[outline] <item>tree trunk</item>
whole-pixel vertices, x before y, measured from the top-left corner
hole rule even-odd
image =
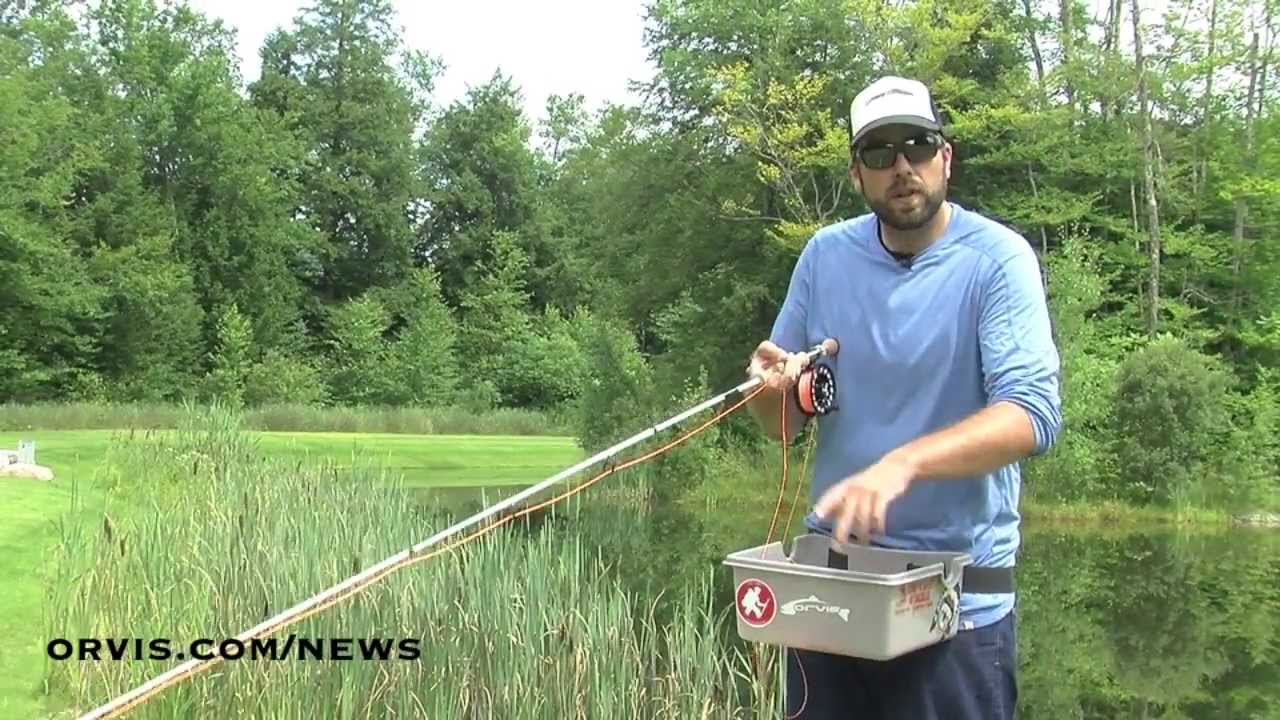
[[[1253,168],[1254,132],[1255,107],[1254,100],[1259,72],[1258,59],[1259,33],[1255,29],[1249,54],[1250,78],[1246,106],[1244,167],[1246,176]],[[1238,310],[1241,301],[1240,282],[1239,276],[1242,269],[1245,252],[1245,227],[1248,211],[1248,204],[1246,198],[1236,198],[1234,210],[1233,247],[1234,247],[1233,272],[1235,290],[1232,303],[1233,310]]]
[[[1140,230],[1140,226],[1138,216],[1136,194],[1136,184],[1131,180],[1130,183],[1130,192],[1132,219],[1134,230],[1137,234]],[[1135,250],[1139,249],[1138,241],[1135,238]]]
[[[1135,254],[1140,252],[1141,248],[1141,243],[1139,239],[1139,234],[1141,229],[1138,212],[1136,184],[1131,178],[1130,183],[1130,191],[1131,211],[1134,234],[1134,248]],[[1143,285],[1140,279],[1138,280],[1136,293],[1140,303],[1144,302],[1145,293]]]
[[[1043,60],[1035,30],[1029,29],[1028,34],[1036,71],[1036,75],[1038,86],[1040,90],[1040,99],[1043,100],[1045,88],[1044,85],[1044,67]],[[1031,3],[1033,0],[1023,0],[1023,6],[1026,17],[1029,21],[1034,22],[1034,15]]]
[[[1123,9],[1122,0],[1112,0],[1114,9],[1114,12],[1110,20],[1110,36],[1114,39],[1115,45],[1109,49],[1118,52],[1119,39]]]
[[[1116,10],[1116,5],[1115,0],[1108,0],[1106,17],[1102,24],[1104,34],[1102,50],[1104,55],[1110,53],[1115,42],[1112,25],[1112,20]]]
[[[1267,39],[1266,43],[1267,51],[1265,59],[1261,61],[1257,100],[1255,117],[1260,117],[1263,113],[1266,94],[1268,68],[1272,65],[1275,38],[1273,22],[1275,14],[1269,12],[1266,16],[1265,24],[1267,32]]]
[[[1032,165],[1028,162],[1027,169],[1029,179],[1034,198],[1039,199],[1038,190]],[[1043,223],[1039,227],[1039,231],[1041,242],[1041,250],[1042,256],[1047,255],[1047,236]]]
[[[1161,247],[1158,203],[1155,189],[1154,168],[1154,137],[1148,100],[1138,0],[1131,0],[1131,6],[1138,87],[1140,121],[1142,125],[1144,187],[1146,199],[1148,221],[1149,261],[1147,326],[1149,335],[1154,338],[1158,330]]]
[[[1113,54],[1118,52],[1119,38],[1123,7],[1122,0],[1108,0],[1108,7],[1107,16],[1104,25],[1104,54],[1109,60]],[[1114,115],[1119,116],[1119,102],[1114,105],[1104,96],[1100,101],[1101,118],[1104,122]]]
[[[1069,66],[1073,58],[1074,36],[1072,21],[1072,0],[1059,0],[1060,44],[1062,55],[1062,66]],[[1068,106],[1073,116],[1075,109],[1075,89],[1070,80],[1071,72],[1069,68],[1065,75],[1064,88]]]
[[[1210,11],[1210,22],[1208,30],[1208,52],[1205,82],[1205,92],[1202,100],[1201,123],[1202,127],[1196,147],[1198,162],[1193,163],[1193,196],[1195,200],[1192,211],[1194,224],[1199,222],[1203,199],[1203,194],[1207,181],[1207,150],[1212,120],[1210,106],[1212,98],[1216,56],[1216,26],[1218,6],[1218,0],[1212,0]]]

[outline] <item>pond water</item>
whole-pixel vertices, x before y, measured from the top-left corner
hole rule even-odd
[[[1236,529],[1212,532],[1165,529],[1059,529],[1032,526],[1027,529],[1019,579],[1019,652],[1022,718],[1280,718],[1280,531]]]
[[[1019,718],[1056,720],[1128,718],[1243,719],[1280,719],[1280,530],[1211,528],[1131,527],[1041,525],[1025,524],[1018,583]],[[670,595],[685,580],[715,569],[716,596],[727,612],[733,602],[731,569],[720,565],[724,552],[754,546],[754,542],[726,548],[709,546],[694,518],[630,509],[602,522],[597,518],[555,521],[563,530],[593,537],[590,543],[620,558],[619,581],[642,594],[660,585]]]

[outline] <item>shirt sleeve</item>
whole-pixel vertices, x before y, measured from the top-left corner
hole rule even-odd
[[[1002,401],[1012,402],[1025,409],[1031,418],[1035,435],[1035,455],[1043,454],[1054,444],[1062,422],[1060,392],[1060,357],[1055,345],[1038,261],[1030,247],[1026,245],[996,268],[988,282],[982,302],[979,329],[985,390],[990,404]]]
[[[802,250],[793,269],[787,292],[771,331],[770,341],[788,352],[800,352],[808,348],[808,322],[811,292],[813,282],[811,270],[815,243],[811,239]]]

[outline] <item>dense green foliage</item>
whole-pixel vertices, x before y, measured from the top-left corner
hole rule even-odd
[[[756,3],[752,0],[653,0],[646,40],[657,69],[642,106],[587,109],[578,95],[551,98],[544,118],[524,117],[517,79],[499,75],[446,107],[431,98],[441,60],[405,49],[387,0],[321,0],[263,43],[261,78],[241,78],[229,29],[187,9],[147,0],[101,0],[84,5],[45,0],[4,9],[0,48],[0,396],[11,401],[165,402],[219,398],[234,403],[540,409],[577,413],[579,438],[592,449],[661,418],[692,381],[713,389],[739,380],[749,351],[768,331],[798,250],[816,227],[866,210],[847,180],[846,104],[868,80],[885,71],[914,75],[932,84],[958,151],[951,196],[1018,229],[1041,254],[1064,363],[1065,427],[1054,453],[1029,464],[1030,493],[1052,500],[1112,499],[1250,506],[1273,501],[1279,424],[1274,368],[1280,357],[1279,134],[1274,0],[1172,0],[1164,16],[1113,0],[1099,18],[1080,0]],[[752,442],[739,420],[719,441]]]

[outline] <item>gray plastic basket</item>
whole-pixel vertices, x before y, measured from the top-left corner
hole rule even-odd
[[[744,640],[877,660],[890,659],[953,637],[958,625],[958,596],[964,568],[973,562],[968,554],[894,550],[849,544],[836,547],[848,557],[848,570],[828,568],[828,552],[834,541],[825,535],[809,534],[796,538],[790,556],[784,552],[782,541],[732,553],[722,562],[733,568],[738,633]]]

